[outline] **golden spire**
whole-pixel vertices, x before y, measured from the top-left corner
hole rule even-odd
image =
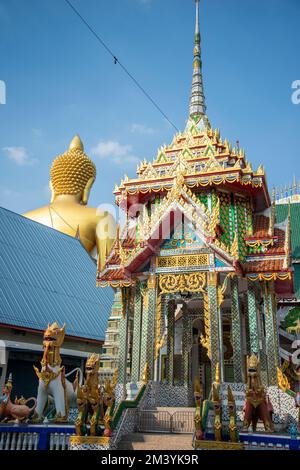
[[[196,20],[195,35],[194,58],[193,74],[192,87],[192,91],[190,100],[189,115],[190,117],[199,116],[206,116],[206,108],[204,92],[203,85],[202,70],[201,47],[201,39],[199,23],[199,8],[200,0],[196,0]]]

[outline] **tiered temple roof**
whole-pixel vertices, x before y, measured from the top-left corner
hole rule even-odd
[[[98,285],[103,286],[123,287],[133,285],[142,272],[148,272],[153,255],[160,256],[161,248],[174,233],[180,218],[185,217],[186,225],[191,228],[193,242],[184,253],[212,252],[218,258],[219,270],[237,272],[250,280],[276,280],[286,281],[287,291],[291,292],[292,270],[290,260],[290,217],[283,223],[276,225],[275,194],[272,203],[269,195],[264,167],[253,168],[238,142],[233,147],[227,139],[223,139],[219,129],[213,129],[207,116],[202,77],[201,44],[198,20],[198,1],[196,1],[197,11],[192,88],[188,120],[184,132],[176,134],[171,144],[160,148],[156,156],[152,162],[143,161],[137,168],[137,176],[131,179],[127,175],[114,190],[117,205],[127,213],[126,224],[119,232],[114,246],[107,259],[106,266],[98,272]],[[186,248],[186,234],[184,234],[176,248]],[[164,229],[167,225],[170,230],[169,235]]]

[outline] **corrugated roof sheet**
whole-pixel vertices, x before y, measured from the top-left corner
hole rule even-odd
[[[113,300],[113,292],[111,288],[96,288],[96,266],[94,262],[78,240],[12,212],[0,207],[0,323],[15,326],[39,330],[44,330],[48,323],[56,321],[60,324],[66,323],[66,335],[95,340],[103,340]]]
[[[291,209],[291,231],[292,253],[292,257],[295,259],[300,259],[300,203],[294,203],[290,205]],[[282,204],[280,205],[276,205],[276,210],[277,222],[280,223],[284,222],[288,216],[288,204]]]

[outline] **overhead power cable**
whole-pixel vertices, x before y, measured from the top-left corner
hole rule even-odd
[[[179,131],[175,124],[171,121],[163,110],[140,83],[132,74],[127,68],[118,58],[113,52],[110,48],[99,35],[91,26],[88,22],[75,7],[70,0],[64,0],[68,5],[79,18],[88,29],[101,45],[113,59],[115,65],[119,65],[123,70],[139,89],[154,106],[173,128],[178,132]]]

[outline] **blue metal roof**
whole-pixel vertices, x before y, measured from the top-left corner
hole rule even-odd
[[[60,324],[66,323],[66,335],[95,340],[103,340],[113,301],[113,290],[109,288],[96,288],[96,266],[94,262],[78,240],[69,236],[0,207],[0,323],[8,325],[40,330],[44,330],[48,323],[56,321]]]

